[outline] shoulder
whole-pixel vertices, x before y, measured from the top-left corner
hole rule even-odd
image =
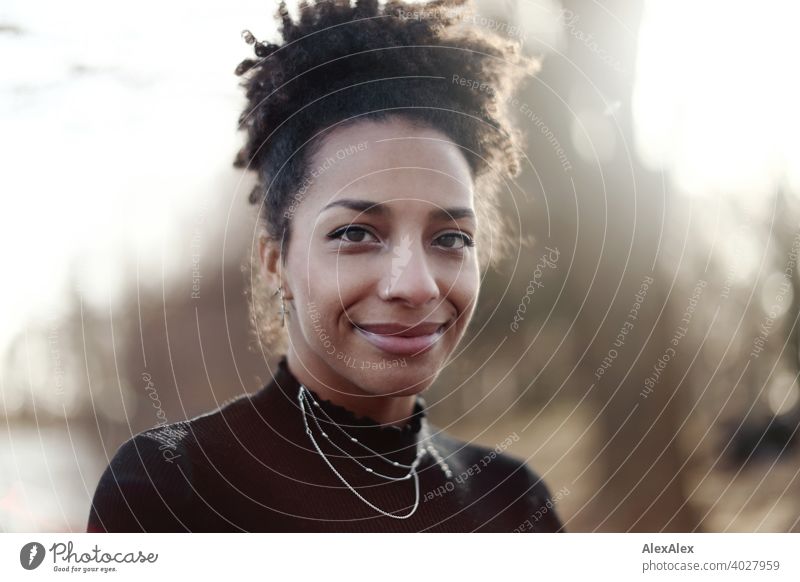
[[[541,476],[522,460],[518,460],[523,466],[521,481],[521,500],[526,512],[526,518],[522,520],[514,531],[519,532],[562,532],[566,531],[558,513],[557,507],[558,501],[570,491],[565,487],[557,491],[554,495]]]
[[[556,509],[557,501],[566,494],[560,489],[555,499],[541,475],[530,466],[527,461],[508,451],[520,438],[514,433],[492,447],[462,441],[440,431],[434,438],[437,447],[447,450],[446,456],[453,460],[451,468],[455,482],[471,485],[470,489],[474,489],[477,482],[483,483],[480,493],[490,495],[499,501],[504,513],[513,514],[514,531],[565,531]]]
[[[132,437],[120,445],[101,477],[94,494],[86,531],[123,531],[127,532],[156,531],[191,531],[194,525],[192,519],[197,513],[192,508],[198,503],[195,484],[209,458],[223,458],[230,455],[230,426],[251,423],[253,394],[245,394],[226,401],[217,409],[184,421],[158,426],[144,431]]]
[[[216,410],[185,421],[162,425],[143,431],[123,443],[114,454],[99,481],[94,494],[86,531],[123,531],[127,532],[172,531],[192,530],[192,508],[196,501],[194,481],[204,453],[213,453],[214,449],[227,446],[221,430],[227,426],[228,414],[236,414],[248,408],[249,394],[227,402]]]
[[[472,473],[490,473],[495,476],[521,484],[526,483],[536,475],[523,460],[509,453],[508,449],[520,439],[515,433],[493,446],[487,446],[472,442],[467,442],[432,427],[431,431],[434,435],[432,439],[436,447],[446,456],[453,460],[453,469],[468,470],[473,469]]]
[[[178,423],[148,430],[133,437],[121,445],[112,458],[101,477],[94,494],[87,531],[129,532],[170,531],[185,531],[189,528],[185,521],[186,511],[192,501],[192,466],[187,447],[184,427]]]

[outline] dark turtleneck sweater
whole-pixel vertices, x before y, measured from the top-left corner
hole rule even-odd
[[[131,532],[468,532],[557,531],[563,529],[545,484],[523,461],[502,451],[455,440],[427,422],[424,399],[417,397],[413,414],[403,426],[384,425],[310,393],[319,405],[306,408],[309,430],[335,469],[366,499],[384,511],[404,515],[414,506],[415,479],[388,481],[366,471],[352,458],[384,475],[401,477],[409,471],[391,463],[411,464],[417,453],[417,438],[424,439],[426,423],[434,451],[424,453],[419,464],[419,506],[407,520],[385,517],[358,498],[336,475],[316,449],[307,433],[297,396],[300,384],[288,369],[285,355],[279,362],[272,381],[254,394],[240,396],[213,412],[188,420],[147,430],[126,441],[115,454],[96,488],[86,531]],[[443,461],[451,477],[437,461],[437,456]],[[386,457],[386,462],[361,444]]]

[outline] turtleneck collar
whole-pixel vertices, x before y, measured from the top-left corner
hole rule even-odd
[[[413,458],[416,452],[416,444],[426,419],[426,403],[422,397],[417,396],[413,412],[402,426],[383,424],[368,416],[360,416],[348,409],[329,400],[320,398],[314,390],[306,387],[311,396],[320,406],[310,405],[306,407],[308,424],[318,439],[321,432],[314,419],[318,421],[322,431],[330,435],[334,442],[347,448],[348,452],[360,458],[369,458],[371,454],[352,446],[348,437],[353,437],[380,454],[389,455],[402,463],[404,459]],[[291,403],[292,412],[286,411],[293,418],[288,421],[297,426],[305,438],[305,428],[298,400],[300,383],[288,368],[287,359],[284,354],[278,362],[273,383],[279,390],[285,400]]]

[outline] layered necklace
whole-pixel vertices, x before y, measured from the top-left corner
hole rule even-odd
[[[420,434],[417,438],[415,459],[409,464],[399,463],[379,453],[348,433],[337,423],[333,420],[305,386],[300,384],[298,395],[298,401],[302,414],[306,433],[315,449],[329,467],[344,485],[364,503],[384,516],[396,519],[407,519],[415,513],[419,506],[419,479],[417,468],[426,453],[431,454],[448,479],[453,476],[448,465],[430,441],[430,436],[426,418],[422,418]],[[321,449],[315,437],[308,419],[310,415],[321,436],[326,439],[331,445],[360,466],[366,472],[388,481],[397,481],[414,480],[415,500],[412,509],[405,514],[401,514],[384,511],[362,496],[344,477],[333,465],[328,457]],[[316,415],[315,410],[319,412],[332,424],[351,442],[356,444],[386,463],[396,468],[408,469],[406,473],[400,477],[390,476],[366,466],[335,443],[323,429]]]

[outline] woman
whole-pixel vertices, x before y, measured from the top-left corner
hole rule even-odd
[[[458,1],[418,4],[336,1],[301,5],[297,23],[280,4],[283,44],[258,43],[248,31],[243,34],[257,56],[239,64],[249,102],[240,120],[249,137],[235,164],[258,172],[258,183],[249,200],[260,205],[261,231],[253,263],[260,278],[253,285],[252,319],[265,342],[287,348],[268,385],[209,414],[141,433],[120,447],[96,490],[88,531],[556,531],[562,528],[543,481],[521,461],[503,451],[460,442],[429,425],[421,393],[433,383],[464,335],[478,300],[481,272],[505,245],[494,200],[499,182],[518,173],[519,139],[510,128],[503,104],[518,80],[535,67],[508,41],[465,27]]]

